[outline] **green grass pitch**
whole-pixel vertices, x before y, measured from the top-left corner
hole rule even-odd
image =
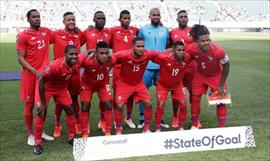
[[[197,152],[181,153],[169,155],[163,155],[144,157],[136,157],[116,160],[131,161],[144,161],[146,160],[165,161],[171,160],[178,161],[263,161],[270,160],[270,110],[269,106],[270,98],[270,48],[269,33],[214,33],[212,36],[213,41],[219,42],[225,49],[230,58],[231,66],[230,74],[227,81],[229,90],[232,95],[233,106],[228,107],[228,117],[227,126],[234,126],[251,125],[254,132],[257,148],[251,148]],[[62,122],[64,126],[63,135],[59,138],[52,142],[44,141],[44,150],[42,156],[36,156],[32,154],[33,148],[26,144],[26,130],[23,117],[23,105],[19,99],[20,81],[0,81],[0,101],[1,105],[0,110],[0,156],[2,161],[19,161],[40,160],[44,161],[59,160],[64,160],[68,161],[73,160],[72,150],[71,146],[66,143],[67,139],[65,123],[62,116]],[[20,66],[17,61],[17,54],[15,48],[15,35],[1,34],[0,51],[0,71],[20,71]],[[215,108],[208,107],[204,98],[202,104],[201,121],[204,128],[211,128],[217,126]],[[91,115],[91,136],[103,135],[97,128],[97,122],[99,115],[97,103],[97,97],[95,96],[92,104]],[[52,134],[53,128],[53,101],[51,101],[45,127],[47,133]],[[171,123],[171,104],[169,100],[166,105],[164,118],[167,123]],[[124,124],[124,133],[138,133],[142,131],[136,129],[130,130]],[[134,108],[134,113],[133,118],[137,125],[138,122],[138,110],[137,105]],[[190,114],[189,112],[185,127],[187,130],[190,126]],[[151,92],[153,97],[153,91],[152,87]],[[155,112],[155,102],[153,102],[154,107]]]

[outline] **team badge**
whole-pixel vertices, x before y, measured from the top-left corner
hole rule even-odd
[[[42,36],[46,36],[46,33],[44,32],[41,33]]]
[[[35,37],[32,37],[31,40],[35,40]]]
[[[171,66],[171,64],[169,63],[166,65]]]
[[[117,34],[120,34],[121,32],[122,31],[117,31]]]
[[[60,38],[64,39],[67,37],[63,36]]]
[[[50,68],[51,67],[47,66],[45,68],[45,73],[49,74],[48,73],[50,72]]]
[[[104,37],[106,37],[107,39],[108,35],[109,34],[104,33]]]
[[[74,44],[73,41],[70,40],[69,43],[69,45],[73,45]]]
[[[91,36],[95,36],[94,32],[92,35],[91,33]]]
[[[74,34],[74,38],[78,39],[78,35],[76,34],[75,36]]]
[[[133,31],[131,30],[128,31],[132,34],[133,34]]]
[[[187,35],[189,38],[191,36],[189,32],[188,31]]]
[[[209,61],[212,61],[214,59],[210,56],[208,56]]]
[[[91,70],[92,72],[96,72],[96,70],[94,69]]]

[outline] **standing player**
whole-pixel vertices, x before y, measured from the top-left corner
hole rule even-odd
[[[183,77],[185,74],[187,66],[190,62],[190,56],[185,54],[185,50],[184,43],[181,41],[174,43],[172,52],[167,52],[163,54],[159,54],[153,61],[160,64],[160,75],[158,79],[158,84],[156,89],[157,101],[157,107],[155,116],[156,132],[161,132],[161,120],[163,115],[164,107],[165,103],[167,99],[168,92],[171,92],[171,96],[174,103],[177,108],[180,108],[178,124],[176,128],[180,130],[184,130],[183,126],[186,118],[187,109],[184,92],[183,91]]]
[[[224,88],[226,79],[229,73],[230,65],[228,56],[225,54],[224,49],[215,43],[212,43],[209,36],[210,34],[207,28],[203,25],[195,25],[192,27],[191,34],[196,43],[193,43],[189,46],[187,51],[191,54],[192,59],[196,60],[198,67],[198,69],[194,75],[192,86],[192,94],[193,92],[191,108],[192,120],[192,129],[198,129],[198,122],[200,111],[200,104],[201,96],[207,92],[208,86],[212,92],[218,91],[222,95],[227,94]],[[223,104],[218,104],[216,110],[218,122],[218,127],[224,127],[226,122],[227,112],[227,107]]]
[[[178,27],[171,30],[170,32],[170,36],[171,44],[173,44],[179,41],[185,42],[184,43],[186,48],[192,43],[194,42],[192,37],[190,34],[191,27],[187,26],[188,20],[188,16],[186,10],[181,10],[177,13],[177,17]],[[189,100],[191,105],[192,91],[192,80],[197,68],[196,62],[193,60],[192,62],[188,64],[187,68],[187,72],[184,77],[183,84],[187,89],[189,93]],[[178,109],[174,101],[173,104],[173,109],[172,126],[173,128],[177,128],[178,126],[178,118],[177,112],[178,114]],[[200,122],[199,125],[200,127]]]
[[[84,38],[86,42],[86,49],[89,51],[94,51],[96,47],[96,45],[99,41],[103,41],[107,43],[108,44],[110,44],[111,38],[111,30],[107,28],[104,28],[106,22],[106,18],[104,13],[102,11],[98,11],[94,13],[94,18],[93,20],[95,24],[95,28],[94,29],[90,28],[86,29],[83,34]],[[104,111],[105,110],[100,101],[100,112],[101,116],[100,117],[101,119],[98,124],[98,127],[103,129],[103,132],[105,128]]]
[[[116,134],[122,134],[122,112],[124,104],[125,104],[130,96],[133,95],[134,101],[136,103],[140,101],[144,104],[144,111],[145,123],[144,127],[143,132],[150,132],[150,125],[152,114],[152,107],[151,98],[149,93],[146,87],[143,82],[142,78],[146,68],[148,62],[157,56],[160,52],[144,50],[144,42],[142,38],[136,37],[133,41],[133,48],[130,50],[124,50],[112,55],[112,60],[113,64],[121,64],[122,66],[120,73],[119,78],[116,82],[116,89],[115,100],[117,108],[115,108]]]
[[[82,36],[82,32],[78,31],[76,27],[76,22],[75,15],[71,12],[65,12],[63,16],[63,22],[66,28],[62,29],[56,30],[52,32],[51,41],[54,45],[54,59],[56,59],[64,57],[64,50],[65,46],[74,44],[78,49],[80,54],[80,46],[84,44],[84,40]],[[72,75],[71,80],[69,84],[68,89],[72,99],[72,106],[74,109],[76,120],[76,126],[75,124],[77,134],[81,134],[81,131],[79,119],[79,111],[78,96],[80,92],[80,72],[78,68],[78,71],[73,74]],[[60,117],[62,109],[61,108],[56,101],[55,114],[55,120],[54,137],[58,137],[61,135],[61,131],[62,127],[60,121]]]
[[[154,50],[161,51],[161,52],[165,50],[169,42],[169,32],[168,28],[162,25],[160,21],[161,17],[160,12],[158,8],[154,8],[150,10],[150,15],[149,17],[151,21],[151,24],[146,25],[142,27],[139,31],[138,36],[142,38],[144,38],[143,39],[145,43],[145,48],[148,50]],[[150,61],[147,66],[146,70],[143,77],[144,82],[148,90],[152,85],[157,85],[157,81],[159,74],[159,65],[154,63]],[[143,115],[143,104],[139,104],[140,110],[140,123],[137,128],[142,128],[144,124],[143,125],[144,120]],[[169,128],[169,125],[165,124],[163,120],[161,125],[165,128]]]
[[[109,63],[109,46],[105,41],[101,41],[97,43],[95,54],[93,57],[88,56],[82,64],[83,69],[84,67],[84,72],[82,76],[82,81],[80,97],[81,101],[81,111],[80,115],[83,135],[84,138],[87,138],[89,136],[90,132],[88,125],[89,119],[90,108],[93,92],[97,92],[100,100],[103,106],[105,107],[104,116],[106,128],[104,132],[105,135],[111,135],[112,119],[112,95],[109,82],[109,71],[112,65]]]
[[[38,79],[41,77],[41,73],[39,70],[46,65],[49,61],[50,30],[44,27],[40,27],[41,20],[40,19],[40,13],[36,9],[32,9],[27,12],[27,20],[31,26],[20,33],[17,36],[16,50],[18,51],[18,61],[22,66],[21,89],[21,99],[25,105],[24,112],[24,116],[27,129],[28,133],[28,142],[27,140],[28,145],[34,145],[34,135],[32,126],[33,122],[33,110]],[[49,140],[54,140],[43,132],[42,138]]]
[[[130,26],[129,27],[130,24],[131,16],[129,11],[125,10],[124,10],[120,12],[120,15],[119,20],[121,25],[119,26],[113,27],[111,28],[112,34],[112,47],[113,53],[123,50],[131,49],[132,47],[132,42],[133,40],[136,36],[138,32],[138,30],[136,27]],[[125,121],[131,129],[132,128],[136,128],[136,127],[131,118],[132,111],[133,105],[133,101],[132,97],[130,97],[127,102],[127,115],[125,119]],[[119,74],[121,67],[121,65],[119,64],[113,67],[113,85],[115,88],[115,83],[118,78],[119,80]]]
[[[72,73],[77,71],[78,51],[77,47],[74,45],[69,45],[65,47],[65,57],[61,58],[55,60],[45,67],[45,71],[43,72],[39,82],[39,94],[40,98],[36,100],[37,115],[35,122],[35,144],[33,153],[39,156],[42,152],[42,144],[41,133],[44,127],[45,115],[46,117],[48,103],[50,98],[53,97],[55,101],[63,108],[66,113],[66,119],[69,139],[68,144],[69,142],[72,146],[75,135],[75,121],[76,123],[75,116],[73,110],[71,106],[72,102],[71,97],[67,89],[68,83],[71,77]]]

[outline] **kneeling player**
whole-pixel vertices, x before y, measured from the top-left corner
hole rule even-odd
[[[35,122],[35,144],[33,153],[39,156],[42,152],[42,141],[41,137],[44,126],[45,117],[47,112],[47,106],[51,97],[53,97],[55,101],[60,104],[66,113],[66,119],[69,139],[68,144],[69,142],[72,146],[75,135],[75,121],[76,123],[75,116],[73,110],[71,106],[72,102],[69,92],[67,90],[68,83],[72,73],[76,71],[78,67],[77,65],[78,57],[78,50],[76,46],[72,45],[65,46],[65,57],[56,60],[50,63],[45,69],[39,82],[39,90],[40,100],[36,102],[37,114]]]

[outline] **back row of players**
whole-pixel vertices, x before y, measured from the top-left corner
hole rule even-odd
[[[34,145],[34,154],[42,154],[42,138],[52,140],[53,138],[46,135],[43,130],[49,99],[53,96],[55,103],[55,123],[54,136],[59,137],[61,132],[60,116],[63,108],[66,114],[69,143],[73,144],[75,133],[82,134],[85,139],[90,135],[89,113],[92,96],[94,92],[98,93],[100,101],[100,110],[101,118],[99,125],[106,136],[110,135],[114,119],[116,134],[122,134],[122,114],[124,105],[127,104],[127,114],[125,120],[129,127],[136,128],[131,118],[133,102],[140,103],[140,123],[137,128],[143,128],[143,132],[150,132],[150,124],[152,117],[152,107],[151,98],[147,89],[153,85],[156,85],[157,106],[155,116],[155,131],[161,131],[161,127],[170,127],[162,121],[164,106],[168,92],[171,92],[173,108],[172,127],[183,131],[187,112],[187,107],[183,86],[188,89],[190,98],[191,108],[192,129],[197,129],[201,126],[199,120],[201,96],[206,93],[209,86],[212,92],[216,91],[225,95],[225,81],[229,72],[229,60],[223,49],[215,43],[211,42],[209,30],[203,25],[195,25],[191,28],[187,26],[188,18],[186,10],[181,10],[177,15],[178,27],[170,31],[160,21],[161,17],[159,9],[153,7],[150,11],[149,17],[152,24],[145,25],[139,30],[135,27],[129,26],[131,18],[129,11],[125,10],[121,11],[119,19],[121,25],[109,29],[104,27],[106,21],[105,14],[101,11],[97,11],[94,16],[95,27],[90,27],[82,32],[77,28],[74,13],[66,12],[63,16],[64,29],[52,31],[44,27],[40,27],[40,14],[36,9],[29,10],[26,17],[31,26],[18,34],[16,48],[18,52],[18,59],[23,68],[21,82],[21,99],[25,104],[24,116],[28,132],[28,145]],[[220,104],[217,108],[218,127],[225,127],[227,111],[226,105]],[[113,76],[114,100],[109,82],[109,71],[113,67]],[[49,63],[49,45],[54,44],[54,61]],[[37,109],[37,115],[35,121],[35,133],[32,128],[34,104]],[[90,55],[81,54],[80,47],[85,44]],[[81,110],[79,110],[78,98],[80,94]],[[80,79],[80,68],[85,69]],[[112,48],[113,55],[108,51]],[[170,45],[172,48],[166,50]]]

